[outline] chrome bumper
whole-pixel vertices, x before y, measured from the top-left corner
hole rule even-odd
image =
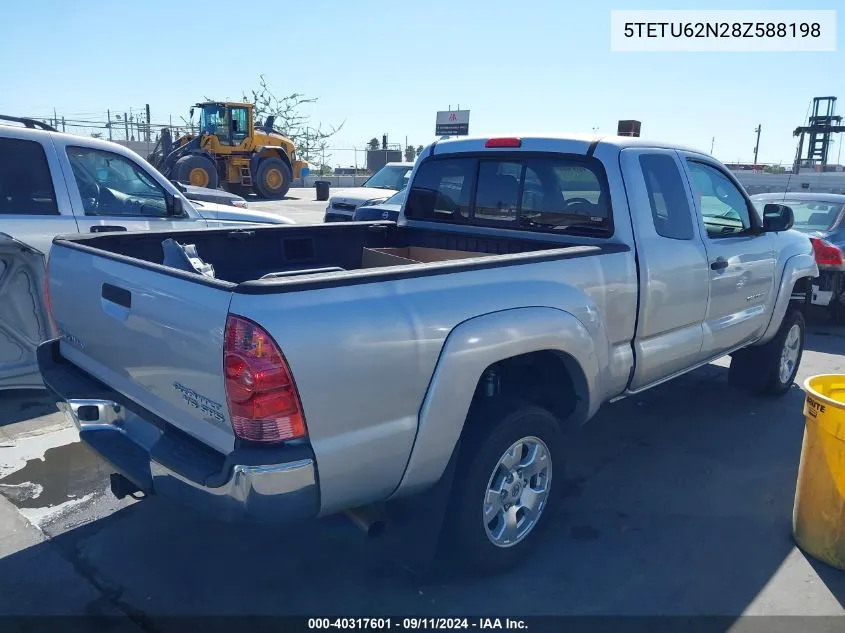
[[[111,400],[89,399],[71,399],[57,402],[59,407],[79,429],[81,438],[108,462],[147,493],[160,495],[226,521],[274,522],[315,517],[318,510],[318,494],[314,463],[312,459],[301,459],[280,464],[254,465],[233,464],[229,478],[222,485],[210,486],[196,481],[155,460],[149,452],[163,434],[159,428]]]

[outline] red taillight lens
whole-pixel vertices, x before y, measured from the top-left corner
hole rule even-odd
[[[506,138],[491,138],[486,141],[485,146],[487,148],[517,148],[521,146],[521,138],[508,137]]]
[[[233,429],[237,438],[259,442],[277,442],[304,437],[307,433],[301,405],[289,368],[277,344],[265,330],[256,324],[242,317],[230,315],[227,320],[224,341],[224,371],[227,400]]]
[[[845,256],[840,248],[820,238],[811,238],[815,259],[818,265],[831,266],[840,266],[845,264]]]

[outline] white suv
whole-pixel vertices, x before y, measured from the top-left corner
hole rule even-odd
[[[329,198],[324,217],[324,222],[338,222],[351,221],[358,207],[364,205],[373,205],[383,202],[406,186],[413,167],[415,163],[395,162],[390,162],[372,176],[360,187],[341,189]]]

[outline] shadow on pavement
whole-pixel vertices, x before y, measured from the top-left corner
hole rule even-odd
[[[95,614],[103,605],[133,614],[141,622],[149,615],[184,614],[337,614],[363,616],[409,614],[436,616],[562,614],[593,615],[738,615],[762,599],[801,613],[807,562],[794,559],[790,523],[803,426],[803,393],[797,387],[779,400],[758,399],[727,386],[725,368],[710,365],[651,391],[607,406],[571,441],[566,500],[551,518],[545,538],[517,571],[494,578],[442,578],[422,584],[385,560],[376,541],[366,541],[343,517],[279,528],[219,524],[157,499],[146,500],[99,520],[55,536],[50,542],[0,559],[0,583],[32,583],[34,592],[50,571],[26,566],[40,548],[57,548],[71,565],[106,597],[100,602],[79,607]],[[845,578],[841,573],[819,573],[840,601]],[[0,585],[0,613],[17,609],[5,600]],[[61,596],[41,594],[46,608]]]
[[[36,390],[18,390],[0,391],[0,427],[28,420],[53,413],[58,411],[55,403],[55,399],[50,396],[46,390]]]

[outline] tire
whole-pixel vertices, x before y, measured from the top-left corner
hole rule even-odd
[[[748,348],[736,353],[732,358],[728,377],[731,384],[745,388],[754,393],[767,396],[781,396],[790,389],[797,373],[803,353],[805,337],[805,321],[802,312],[796,308],[790,306],[787,311],[775,337],[763,346]]]
[[[500,398],[482,400],[474,406],[467,420],[467,427],[462,441],[447,515],[444,546],[457,553],[462,567],[486,574],[504,571],[518,564],[539,539],[542,529],[548,522],[549,509],[563,488],[562,432],[559,421],[547,410],[522,401]],[[538,471],[533,478],[520,481],[517,475],[508,483],[506,476],[507,468],[501,462],[518,457],[523,449],[545,451],[547,464],[544,471]],[[506,515],[522,516],[521,521],[528,520],[527,503],[533,497],[540,505],[535,507],[536,517],[532,523],[524,523],[520,531],[518,523],[509,543],[505,534],[499,535]],[[486,505],[488,486],[501,490],[498,496],[490,495],[491,505]],[[538,491],[546,489],[545,495],[526,496],[526,488]],[[489,525],[485,521],[485,513],[489,508]],[[528,457],[524,455],[519,461],[524,464]],[[502,506],[503,502],[510,505],[507,511]],[[510,470],[516,475],[517,467]]]
[[[217,189],[219,182],[219,177],[214,163],[209,159],[203,156],[195,155],[188,155],[181,158],[176,162],[173,169],[175,178],[177,181],[196,186]]]
[[[835,325],[845,325],[845,303],[843,303],[843,297],[834,297],[829,307],[831,320]]]
[[[292,177],[290,167],[279,158],[275,157],[262,159],[259,164],[253,181],[256,192],[262,197],[268,199],[281,199],[286,195],[291,185]]]

